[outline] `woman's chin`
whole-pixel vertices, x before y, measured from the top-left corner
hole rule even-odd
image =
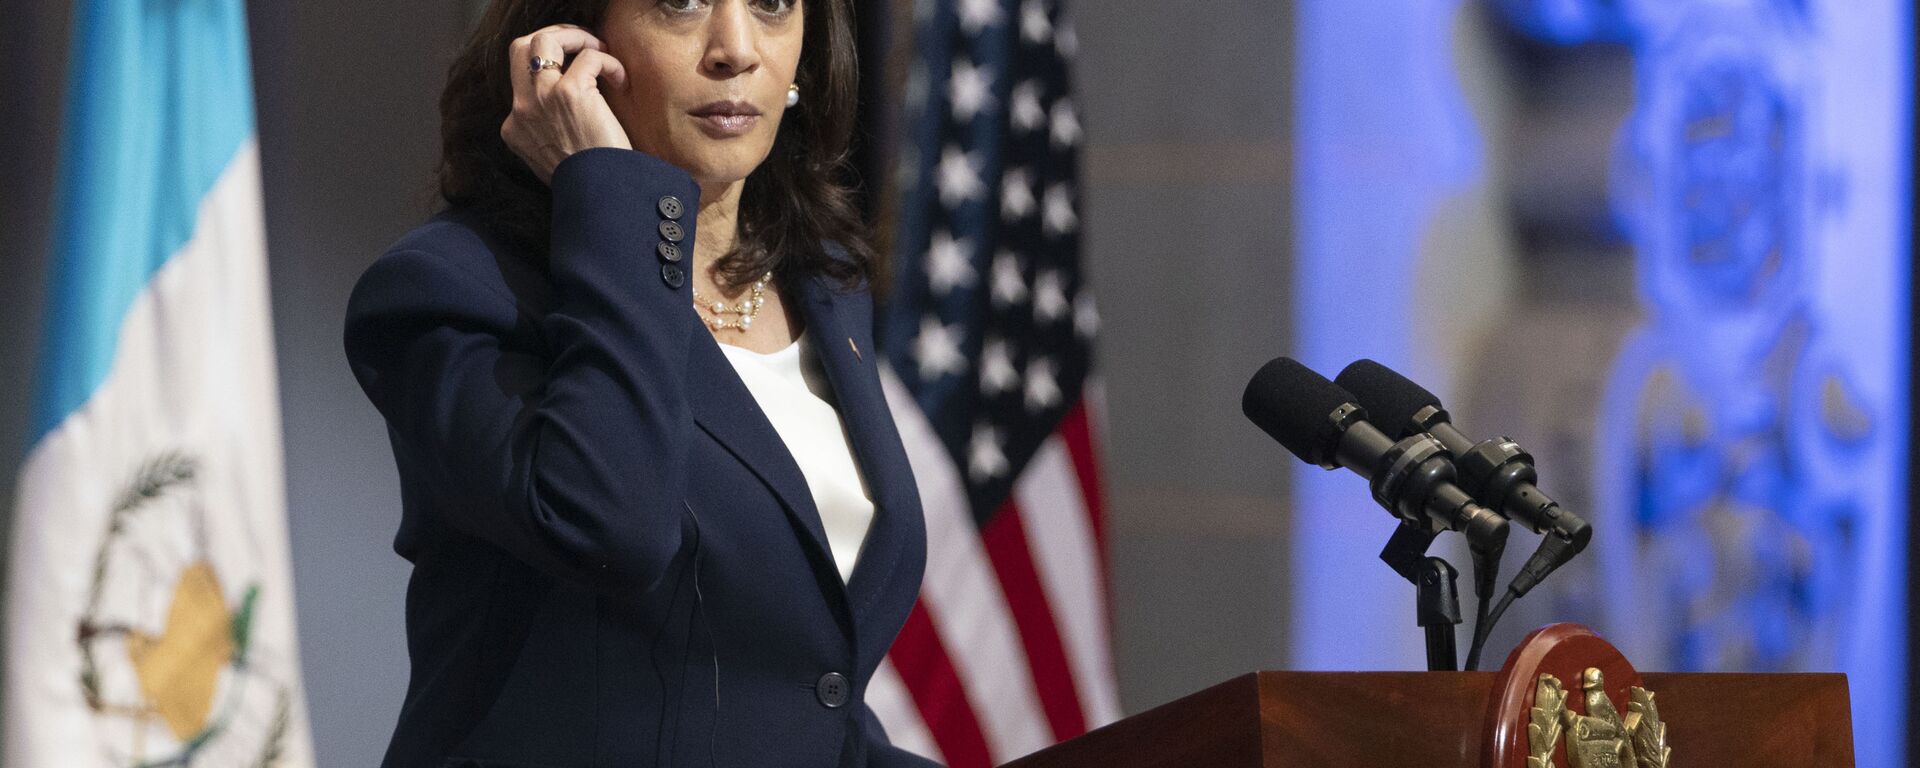
[[[765,159],[765,154],[752,157],[704,156],[695,158],[679,166],[690,174],[698,184],[705,186],[731,184],[748,178]]]
[[[772,135],[757,135],[768,131],[757,131],[749,135],[719,138],[708,136],[697,130],[676,131],[669,127],[666,136],[636,137],[632,144],[635,148],[664,160],[686,172],[701,186],[723,185],[745,180],[768,158],[774,142]]]

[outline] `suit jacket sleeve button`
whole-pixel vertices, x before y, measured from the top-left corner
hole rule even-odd
[[[658,228],[661,237],[669,242],[678,243],[684,239],[685,233],[683,226],[677,221],[669,219],[660,222]]]
[[[672,289],[679,289],[684,284],[685,278],[684,272],[680,266],[672,263],[662,265],[661,276],[664,283]]]
[[[838,708],[848,703],[851,697],[851,683],[847,677],[837,672],[829,672],[821,677],[816,686],[816,693],[820,703],[829,708]]]
[[[661,197],[658,201],[658,209],[661,215],[669,219],[679,219],[684,212],[683,204],[677,197],[669,195]]]
[[[676,244],[669,242],[658,243],[657,252],[660,258],[667,262],[679,262],[682,258],[682,252]]]

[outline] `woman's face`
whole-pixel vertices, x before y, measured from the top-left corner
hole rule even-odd
[[[635,148],[682,168],[704,185],[744,180],[769,154],[785,110],[789,85],[794,83],[802,47],[804,24],[802,0],[611,0],[599,35],[627,72],[624,88],[606,88],[608,101]]]

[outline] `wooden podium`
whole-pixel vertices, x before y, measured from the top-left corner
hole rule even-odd
[[[1637,673],[1615,649],[1582,626],[1562,624],[1539,629],[1516,649],[1500,672],[1335,673],[1265,672],[1244,675],[1007,764],[1009,768],[1141,768],[1331,766],[1459,766],[1463,768],[1530,768],[1529,756],[1545,752],[1554,767],[1581,768],[1606,763],[1604,752],[1638,738],[1639,767],[1670,764],[1651,741],[1661,734],[1672,765],[1817,768],[1854,766],[1847,681],[1841,674]],[[1569,753],[1575,739],[1582,741],[1586,762]],[[1565,692],[1560,696],[1541,676],[1550,674]],[[1616,764],[1634,768],[1633,756],[1624,753]],[[1630,730],[1615,732],[1623,720]]]

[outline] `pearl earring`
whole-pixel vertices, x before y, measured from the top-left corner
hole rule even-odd
[[[797,84],[790,84],[786,99],[786,105],[789,109],[795,106],[800,102],[800,92]]]

